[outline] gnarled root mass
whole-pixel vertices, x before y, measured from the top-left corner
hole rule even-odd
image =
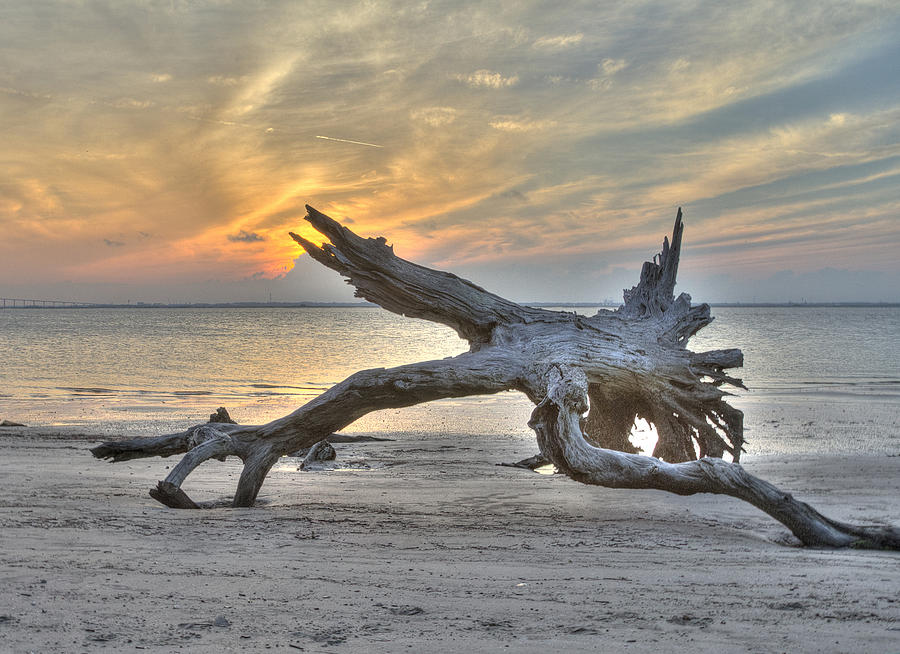
[[[296,235],[291,235],[314,259],[344,275],[359,296],[402,315],[448,324],[470,343],[470,351],[452,358],[356,373],[287,416],[258,427],[215,422],[161,437],[104,443],[91,450],[96,457],[118,462],[141,457],[185,455],[150,495],[173,509],[198,507],[180,487],[189,474],[206,460],[237,456],[245,463],[232,504],[251,507],[269,470],[279,457],[311,446],[373,410],[408,406],[432,400],[519,390],[537,405],[529,423],[536,433],[542,455],[575,481],[609,487],[660,489],[679,494],[714,493],[730,495],[751,503],[786,525],[806,546],[900,548],[900,531],[890,527],[857,527],[830,520],[772,485],[747,473],[738,463],[743,445],[743,414],[728,404],[723,386],[743,387],[741,381],[725,372],[742,364],[741,350],[727,349],[696,353],[686,349],[689,338],[712,320],[708,305],[692,305],[688,295],[673,296],[684,226],[679,209],[671,242],[665,239],[661,254],[644,264],[638,285],[625,292],[625,303],[617,312],[602,311],[590,317],[523,306],[493,294],[450,273],[425,268],[399,258],[383,238],[364,239],[309,206],[307,220],[331,241],[319,246]],[[655,425],[659,437],[653,457],[639,455],[628,438],[637,417]]]

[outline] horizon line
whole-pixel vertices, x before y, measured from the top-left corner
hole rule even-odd
[[[378,304],[366,301],[353,302],[339,301],[275,301],[189,302],[137,302],[119,303],[89,302],[12,298],[0,298],[4,303],[0,305],[0,309],[101,309],[114,308],[118,309],[177,308],[382,308]],[[711,307],[758,308],[774,307],[797,308],[887,308],[900,307],[900,301],[852,301],[793,301],[779,302],[775,301],[761,302],[723,301],[700,302],[693,306],[706,304]],[[565,301],[517,302],[518,305],[539,308],[559,307],[564,308],[581,308],[592,307],[619,308],[624,303],[605,300],[596,302],[569,302]],[[6,301],[14,301],[20,304],[7,305]]]

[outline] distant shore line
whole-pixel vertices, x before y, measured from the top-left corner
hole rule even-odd
[[[0,304],[0,310],[7,309],[199,309],[214,308],[235,309],[258,308],[262,309],[281,308],[380,308],[376,304],[368,302],[242,302],[218,303],[146,303],[142,302],[125,304],[109,303],[86,303],[36,300],[28,300],[31,304],[24,304],[20,299],[19,304]],[[851,302],[708,302],[709,306],[722,308],[900,308],[900,302]],[[556,307],[571,308],[602,307],[612,309],[619,307],[621,303],[597,302],[521,302],[523,306],[542,308]]]

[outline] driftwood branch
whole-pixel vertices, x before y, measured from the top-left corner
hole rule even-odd
[[[426,268],[398,258],[383,238],[365,239],[309,206],[307,220],[330,241],[320,246],[291,233],[312,258],[346,276],[360,296],[394,312],[446,324],[470,342],[470,351],[453,358],[357,372],[287,416],[258,427],[223,423],[195,426],[179,434],[98,445],[93,455],[116,462],[146,456],[186,455],[150,495],[173,508],[196,508],[180,486],[195,467],[212,458],[240,457],[245,465],[234,496],[234,506],[252,506],[269,470],[279,457],[311,446],[373,410],[411,406],[432,400],[519,390],[536,404],[531,421],[543,457],[576,481],[608,487],[655,488],[679,494],[710,493],[727,494],[752,503],[786,525],[806,545],[900,548],[900,532],[890,527],[856,527],[831,520],[771,485],[747,473],[739,464],[743,441],[743,414],[728,404],[725,386],[744,387],[739,379],[726,372],[743,364],[741,350],[727,349],[696,353],[687,350],[688,339],[712,320],[708,305],[692,305],[688,294],[674,295],[684,225],[679,210],[671,240],[664,240],[661,253],[644,265],[637,286],[625,292],[625,304],[616,312],[602,311],[591,317],[521,306],[449,273]],[[659,437],[652,457],[639,455],[628,438],[637,417],[654,424]]]

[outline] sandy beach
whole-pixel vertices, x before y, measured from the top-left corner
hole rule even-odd
[[[0,539],[0,649],[11,652],[152,651],[220,651],[393,652],[403,651],[544,652],[900,652],[900,555],[891,552],[810,550],[796,547],[787,529],[747,504],[715,496],[679,497],[655,491],[608,490],[580,485],[566,478],[495,466],[534,453],[510,441],[433,439],[337,445],[337,470],[297,471],[297,460],[287,459],[270,474],[255,509],[232,509],[225,506],[239,473],[238,461],[207,463],[184,486],[193,497],[216,507],[202,511],[175,511],[156,504],[146,493],[175,460],[150,459],[110,465],[93,459],[88,450],[99,438],[40,429],[0,429],[2,504]],[[746,467],[839,520],[900,523],[900,456],[748,457]]]

